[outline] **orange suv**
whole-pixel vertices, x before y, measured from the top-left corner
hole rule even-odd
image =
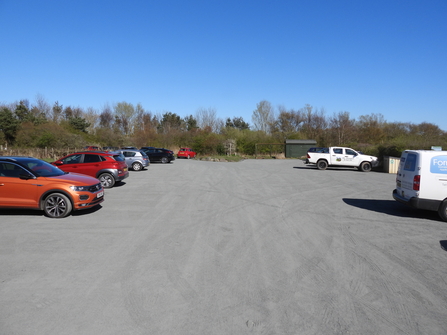
[[[50,164],[38,159],[31,157],[7,156],[0,156],[0,208],[25,208],[41,210],[49,217],[54,218],[62,218],[67,216],[74,210],[78,210],[90,208],[99,205],[104,199],[104,190],[100,182],[95,178],[78,174],[67,173]]]
[[[128,168],[124,158],[120,153],[109,153],[98,151],[87,151],[85,152],[80,152],[71,154],[51,163],[66,172],[73,172],[88,175],[99,179],[104,188],[110,188],[114,186],[116,182],[120,182],[129,176]]]

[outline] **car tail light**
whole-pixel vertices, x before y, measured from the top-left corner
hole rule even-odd
[[[310,158],[310,156],[311,155],[307,154],[307,158]]]
[[[413,190],[418,191],[420,190],[420,177],[422,176],[418,175],[415,175],[413,181]]]

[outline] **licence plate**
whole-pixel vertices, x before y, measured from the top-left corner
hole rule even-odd
[[[97,194],[97,198],[99,198],[103,196],[104,195],[104,191],[102,191]]]

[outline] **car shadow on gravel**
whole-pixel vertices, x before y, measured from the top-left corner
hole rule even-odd
[[[441,248],[445,251],[447,251],[447,240],[441,240],[440,243]]]
[[[87,215],[95,212],[101,209],[102,207],[103,206],[99,204],[91,208],[80,210],[74,211],[69,215],[75,217],[80,216]]]
[[[114,188],[118,188],[122,187],[126,185],[126,182],[120,181],[118,181],[118,183],[117,181],[113,187]]]
[[[343,198],[342,200],[348,205],[356,207],[389,215],[400,217],[406,217],[426,219],[438,221],[442,220],[438,216],[437,212],[424,210],[417,210],[406,206],[399,203],[394,200],[385,200],[363,199]]]
[[[0,217],[3,216],[44,216],[44,212],[39,210],[23,209],[1,209],[0,212]]]
[[[0,212],[0,217],[3,216],[31,216],[38,217],[36,216],[44,217],[46,217],[45,216],[44,212],[40,210],[24,209],[1,209]],[[97,205],[97,206],[83,210],[72,211],[70,215],[68,216],[74,216],[74,217],[86,215],[90,214],[97,211],[101,209],[102,207],[101,205]]]
[[[328,167],[327,170],[330,171],[360,171],[356,168],[350,167]],[[310,170],[321,171],[315,166],[310,165],[308,166],[296,166],[292,167],[295,169]],[[372,172],[375,172],[373,169]],[[362,173],[364,173],[363,171]]]

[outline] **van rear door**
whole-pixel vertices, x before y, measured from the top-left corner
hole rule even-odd
[[[398,195],[408,200],[413,197],[417,197],[420,186],[419,161],[419,154],[412,152],[404,152],[401,157],[400,163],[398,171],[396,178],[396,188]]]

